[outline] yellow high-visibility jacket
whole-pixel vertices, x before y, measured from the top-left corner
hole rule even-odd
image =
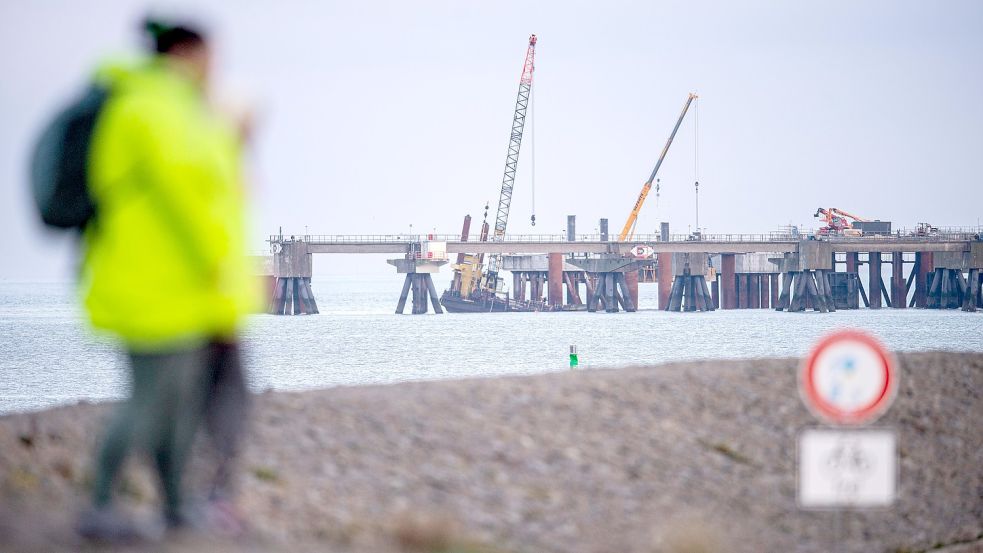
[[[84,303],[94,326],[119,335],[131,349],[153,351],[214,337],[228,337],[235,333],[245,314],[253,309],[256,296],[245,254],[244,205],[239,142],[232,128],[210,111],[200,90],[192,82],[156,58],[137,63],[104,66],[97,74],[112,90],[94,129],[89,155],[90,192],[97,206],[97,219],[86,228],[82,284]]]

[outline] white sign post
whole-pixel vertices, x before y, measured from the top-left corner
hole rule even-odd
[[[797,489],[799,507],[805,509],[878,508],[888,507],[896,500],[898,475],[897,436],[892,429],[855,428],[873,422],[888,409],[896,394],[897,378],[892,357],[872,336],[856,331],[838,331],[819,341],[802,366],[799,376],[800,393],[804,402],[817,417],[834,427],[806,429],[799,434],[797,451],[798,471]]]
[[[882,429],[860,430],[815,429],[804,430],[799,437],[799,455],[798,502],[801,507],[815,509],[830,509],[839,507],[858,508],[889,507],[896,499],[897,479],[897,446],[895,432]]]

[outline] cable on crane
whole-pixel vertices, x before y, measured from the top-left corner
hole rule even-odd
[[[535,201],[535,140],[536,136],[535,129],[535,116],[536,112],[535,95],[535,89],[532,89],[530,94],[531,128],[531,179],[532,203],[531,226],[536,226]]]
[[[695,188],[696,210],[696,231],[700,232],[699,219],[699,133],[699,98],[696,98],[694,109],[694,178]]]

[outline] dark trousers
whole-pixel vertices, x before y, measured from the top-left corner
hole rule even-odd
[[[223,498],[230,494],[231,477],[234,470],[234,462],[237,457],[251,402],[247,387],[242,360],[241,348],[237,342],[214,341],[208,347],[208,361],[206,367],[206,393],[204,407],[204,421],[206,430],[218,456],[218,460],[212,489],[210,494],[213,499]]]

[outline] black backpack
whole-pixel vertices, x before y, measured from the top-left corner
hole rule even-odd
[[[89,193],[88,178],[88,157],[94,128],[99,115],[109,96],[109,89],[92,83],[80,97],[64,109],[45,127],[33,151],[30,179],[36,207],[44,223],[54,227],[83,229],[96,216],[96,207]]]

